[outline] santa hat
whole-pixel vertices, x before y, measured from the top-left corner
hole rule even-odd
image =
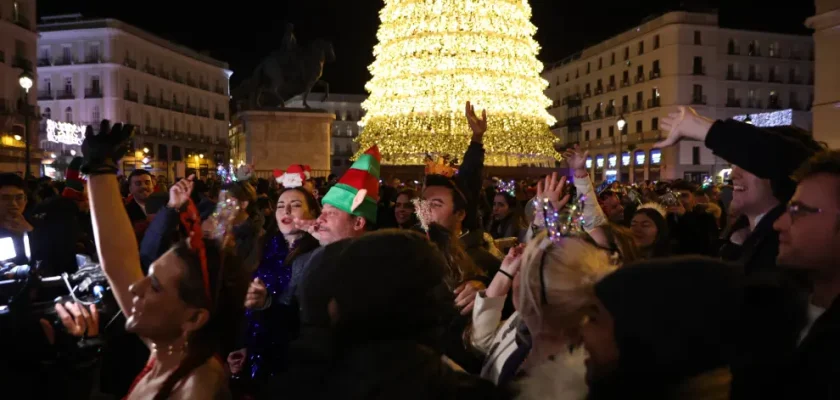
[[[84,196],[85,180],[81,178],[80,172],[80,168],[83,162],[83,158],[79,157],[75,157],[68,166],[65,175],[65,187],[62,192],[62,197],[68,198],[79,201],[84,200]]]
[[[371,222],[376,222],[377,210],[377,204],[379,197],[380,162],[381,156],[377,146],[373,146],[358,158],[351,167],[327,193],[322,200],[322,204],[329,204],[352,215],[362,217]]]
[[[295,164],[289,166],[289,167],[285,172],[281,170],[274,170],[274,176],[277,183],[281,184],[286,188],[300,187],[306,181],[311,178],[311,167],[307,165]]]

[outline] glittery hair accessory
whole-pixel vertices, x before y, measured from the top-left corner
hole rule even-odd
[[[516,185],[515,180],[513,180],[506,182],[503,180],[499,180],[496,185],[498,193],[506,193],[513,197],[517,196],[516,195]]]
[[[221,242],[233,223],[241,208],[237,199],[228,195],[228,191],[221,191],[219,195],[219,200],[213,213],[208,219],[207,224],[213,228],[208,234],[214,239]]]
[[[421,226],[424,231],[428,232],[430,223],[432,222],[432,218],[431,203],[425,199],[416,198],[411,200],[415,208],[415,213]]]
[[[666,210],[661,204],[652,202],[648,202],[648,203],[643,204],[638,207],[637,210],[647,209],[651,209],[654,210],[664,217],[668,214]]]
[[[457,159],[451,159],[450,161],[449,155],[438,156],[427,152],[425,160],[425,175],[442,175],[450,178],[454,176],[457,171],[455,167],[457,164]]]
[[[659,197],[659,202],[666,207],[675,206],[679,206],[680,202],[678,198],[674,192],[669,190],[663,195]]]
[[[586,232],[583,227],[584,222],[583,211],[583,205],[586,197],[582,195],[576,199],[561,210],[556,210],[553,204],[548,198],[540,199],[534,199],[536,207],[535,225],[544,227],[547,231],[547,236],[551,241],[556,242],[565,237],[582,235]]]
[[[254,169],[253,166],[247,165],[242,165],[235,169],[234,181],[249,181],[252,177],[254,173]]]

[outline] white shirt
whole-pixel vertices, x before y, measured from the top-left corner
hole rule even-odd
[[[144,214],[148,215],[146,211],[146,209],[145,204],[143,204],[139,203],[136,199],[134,199],[135,203],[139,206],[144,213]]]
[[[807,313],[808,320],[807,325],[803,329],[800,335],[799,344],[806,338],[809,333],[815,322],[827,309],[809,303]]]

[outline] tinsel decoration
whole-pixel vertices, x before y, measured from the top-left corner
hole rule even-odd
[[[516,183],[514,179],[506,183],[504,180],[499,180],[496,185],[498,193],[508,193],[511,197],[516,197]]]
[[[220,178],[223,183],[230,183],[233,179],[235,175],[232,173],[233,167],[228,168],[223,164],[219,164],[217,167],[217,174]]]
[[[237,199],[232,196],[228,196],[228,191],[221,191],[219,194],[219,200],[214,211],[208,219],[207,224],[213,228],[209,235],[215,239],[221,241],[229,229],[241,208]]]
[[[416,198],[411,200],[415,208],[415,213],[421,226],[424,231],[428,232],[429,228],[429,225],[432,221],[433,217],[431,209],[431,204],[427,200]]]
[[[680,205],[679,197],[671,191],[669,189],[666,193],[659,198],[660,203],[667,207],[678,206]]]

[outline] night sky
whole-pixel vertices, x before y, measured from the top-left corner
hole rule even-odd
[[[294,22],[299,45],[318,37],[331,40],[336,48],[337,62],[326,66],[324,79],[329,82],[333,93],[364,93],[364,84],[370,78],[366,67],[373,61],[372,50],[378,25],[378,11],[384,3],[380,0],[291,0],[255,1],[238,0],[218,3],[214,8],[211,2],[162,1],[152,0],[130,2],[93,0],[38,0],[38,16],[80,12],[86,17],[107,17],[116,18],[197,50],[208,50],[213,57],[228,62],[234,72],[232,79],[234,85],[247,76],[262,57],[279,47],[286,22]],[[788,0],[786,6],[770,9],[766,0],[646,0],[642,1],[588,0],[531,0],[534,16],[532,20],[539,29],[536,38],[543,48],[539,56],[541,61],[552,62],[637,25],[644,18],[685,4],[719,9],[721,24],[726,27],[791,33],[808,34],[803,21],[814,13],[813,0]]]

